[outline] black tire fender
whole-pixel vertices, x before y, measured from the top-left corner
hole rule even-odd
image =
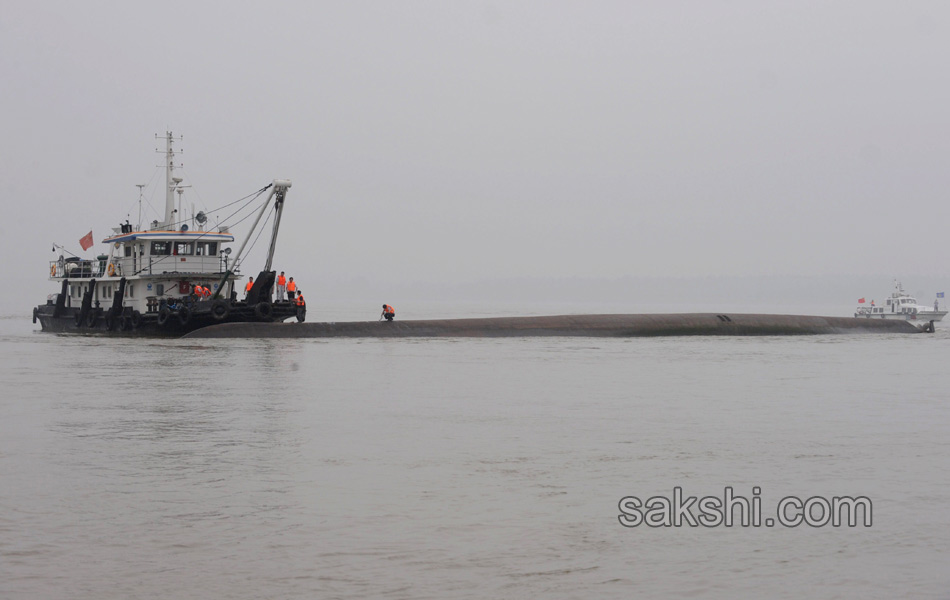
[[[254,307],[254,311],[255,315],[258,319],[263,321],[270,320],[273,316],[273,306],[268,302],[264,301],[259,303]]]
[[[171,310],[167,306],[163,306],[159,311],[157,319],[157,323],[159,326],[163,326],[167,324],[171,315]]]
[[[192,312],[190,308],[186,307],[183,307],[179,309],[177,316],[180,324],[184,326],[190,322],[192,316]]]
[[[141,325],[142,321],[142,316],[140,312],[136,310],[133,310],[129,319],[129,323],[132,329],[137,329]]]
[[[229,316],[230,310],[230,306],[229,302],[219,297],[218,299],[214,300],[211,309],[211,314],[214,320],[219,321],[225,320]]]

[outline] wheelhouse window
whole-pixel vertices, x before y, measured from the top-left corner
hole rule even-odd
[[[217,242],[196,242],[195,249],[195,254],[201,256],[214,256],[217,251]]]
[[[124,256],[127,257],[131,257],[133,249],[131,245],[126,244],[125,246],[124,244]]]
[[[150,251],[151,255],[169,255],[171,252],[171,243],[167,241],[151,241],[151,249]]]
[[[193,248],[193,242],[175,242],[175,255],[191,255],[194,253]]]

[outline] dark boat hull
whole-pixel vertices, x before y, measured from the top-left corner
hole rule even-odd
[[[187,311],[169,311],[164,315],[157,312],[138,315],[134,317],[128,312],[120,316],[110,316],[108,309],[92,309],[80,320],[81,309],[76,307],[62,307],[57,315],[54,304],[40,305],[34,309],[34,321],[41,324],[42,330],[55,333],[112,335],[121,336],[180,337],[203,328],[219,324],[268,323],[275,324],[290,318],[301,320],[305,317],[305,309],[301,312],[292,302],[280,302],[269,304],[270,308],[265,310],[256,305],[241,303],[230,304],[225,315],[213,312],[211,302],[199,302],[189,307]]]

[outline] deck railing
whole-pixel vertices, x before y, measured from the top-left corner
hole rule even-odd
[[[186,257],[192,259],[191,265],[179,261],[181,257],[169,256],[143,257],[143,261],[135,261],[128,257],[117,258],[111,263],[103,259],[71,259],[50,261],[50,277],[57,279],[89,279],[110,276],[121,276],[185,273],[198,273],[210,275],[216,275],[226,272],[228,265],[228,258],[223,254],[216,257]],[[218,271],[209,271],[208,267],[215,268],[216,265]],[[239,275],[240,269],[236,269],[232,272]]]

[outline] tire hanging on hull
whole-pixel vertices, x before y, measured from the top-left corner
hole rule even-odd
[[[230,305],[228,301],[220,298],[213,301],[211,309],[211,314],[214,320],[219,321],[223,321],[227,319],[230,313]]]

